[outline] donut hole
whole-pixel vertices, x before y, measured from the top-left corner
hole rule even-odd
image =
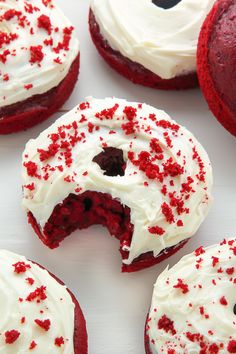
[[[181,0],[152,0],[152,3],[159,7],[164,9],[168,9],[172,8],[178,4]]]
[[[235,303],[233,310],[233,311],[236,316],[236,305]]]
[[[104,175],[115,177],[116,176],[124,176],[125,174],[125,170],[126,166],[123,155],[123,150],[112,147],[105,147],[102,152],[97,155],[93,158],[93,162],[97,163],[104,172]]]

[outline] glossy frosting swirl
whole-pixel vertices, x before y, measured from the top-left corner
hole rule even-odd
[[[129,251],[129,258],[123,262],[130,264],[137,256],[150,251],[156,256],[164,249],[175,245],[191,236],[195,233],[205,217],[211,204],[212,171],[209,159],[204,149],[189,131],[176,123],[164,112],[147,105],[114,98],[98,99],[89,98],[87,102],[81,104],[70,112],[59,119],[48,129],[43,132],[37,139],[29,141],[23,155],[23,173],[24,195],[23,204],[26,210],[32,212],[42,230],[56,205],[64,200],[70,193],[79,194],[88,190],[111,194],[113,199],[118,199],[131,210],[131,222],[134,226],[133,235],[131,245],[123,245],[123,249]],[[126,167],[124,176],[107,176],[97,163],[93,162],[93,158],[103,151],[105,146],[117,148],[123,151]]]
[[[0,353],[3,354],[35,353],[36,354],[49,353],[74,354],[74,349],[73,339],[74,335],[74,304],[70,295],[65,286],[60,284],[44,269],[29,261],[24,257],[5,250],[0,250],[0,306],[1,312],[0,335]],[[36,297],[37,289],[41,289]]]
[[[154,288],[152,303],[147,324],[147,333],[149,337],[151,353],[156,354],[165,354],[169,353],[174,354],[196,354],[203,353],[207,354],[222,353],[236,353],[236,340],[235,336],[236,326],[235,298],[236,278],[236,239],[232,240],[224,240],[219,244],[206,248],[200,247],[194,252],[182,258],[175,266],[170,269],[167,268],[158,278]]]
[[[183,0],[174,7],[166,10],[157,6],[150,0],[91,0],[91,8],[100,27],[100,31],[111,47],[116,50],[129,59],[142,65],[163,79],[169,79],[196,71],[196,52],[199,33],[202,25],[215,0]]]
[[[29,0],[6,0],[0,2],[0,107],[7,106],[25,100],[34,95],[42,94],[57,86],[67,75],[72,64],[79,52],[79,43],[75,35],[74,30],[70,22],[64,15],[58,7],[54,4],[54,0],[34,0],[33,2]]]

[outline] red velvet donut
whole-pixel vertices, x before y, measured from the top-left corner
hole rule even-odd
[[[5,353],[35,352],[40,353],[62,353],[88,354],[86,323],[82,311],[78,302],[70,290],[66,288],[65,284],[54,275],[48,272],[44,267],[17,254],[1,249],[0,254],[1,267],[0,271],[1,281],[1,297],[0,301],[2,318],[1,329],[1,351]]]
[[[59,109],[69,97],[73,90],[79,73],[80,59],[79,43],[75,35],[75,29],[53,1],[34,0],[34,4],[21,0],[13,2],[9,0],[0,2],[0,117],[0,134],[7,134],[27,129],[45,120]]]
[[[199,82],[202,90],[210,109],[222,125],[232,134],[236,137],[236,47],[236,4],[235,0],[218,0],[215,4],[212,10],[206,19],[202,28],[199,39],[197,57]]]
[[[198,36],[202,25],[215,0],[143,0],[139,2],[132,0],[91,0],[89,15],[89,26],[92,39],[99,53],[108,64],[119,73],[134,83],[158,89],[171,90],[189,89],[198,85],[196,70],[196,56]]]

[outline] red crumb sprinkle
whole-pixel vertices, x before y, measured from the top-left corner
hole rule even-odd
[[[42,51],[42,46],[40,45],[36,46],[31,46],[30,49],[30,63],[34,64],[35,63],[39,63],[43,60],[44,56],[44,53]]]
[[[182,293],[185,294],[190,291],[189,290],[189,289],[187,284],[183,283],[183,280],[182,279],[178,279],[178,283],[176,285],[172,286],[177,289],[181,289]]]
[[[29,350],[33,350],[37,345],[38,344],[34,341],[33,341],[30,343]]]
[[[63,337],[57,337],[56,339],[55,337],[55,342],[54,342],[56,346],[60,347],[62,347],[60,346],[64,344],[64,340]]]
[[[14,272],[18,274],[23,273],[27,271],[27,269],[30,269],[31,267],[30,265],[25,263],[26,262],[18,262],[12,265],[15,269],[14,268]]]
[[[174,215],[173,215],[171,207],[165,202],[164,202],[161,207],[162,208],[162,212],[165,217],[167,222],[171,224],[172,223],[174,222]]]
[[[200,246],[199,248],[195,250],[195,255],[198,256],[199,256],[205,253],[205,251],[203,247],[204,246]]]
[[[227,349],[229,353],[236,353],[236,340],[231,340],[228,345]]]
[[[232,275],[234,273],[235,269],[233,266],[232,268],[228,268],[227,267],[226,272],[228,275]]]
[[[36,319],[34,322],[40,327],[46,331],[48,331],[51,325],[51,321],[49,319],[43,320]]]
[[[45,15],[41,15],[38,19],[38,27],[41,28],[45,29],[48,33],[50,36],[52,28],[51,22],[49,17]]]
[[[148,230],[151,234],[153,234],[161,236],[165,233],[165,230],[162,228],[158,226],[152,226],[154,227],[149,227]]]
[[[37,299],[37,302],[41,302],[39,301],[44,300],[47,298],[46,292],[45,294],[46,288],[45,286],[42,286],[38,288],[37,287],[35,291],[30,293],[27,297],[26,300],[30,302],[36,299]]]
[[[22,317],[21,320],[21,324],[24,324],[25,322],[25,317]]]
[[[19,337],[20,336],[20,332],[19,332],[16,330],[9,330],[11,331],[6,331],[5,334],[5,343],[7,344],[11,344],[15,342]]]
[[[28,84],[24,85],[24,88],[27,90],[31,90],[29,89],[33,88],[33,84]]]
[[[28,278],[30,277],[26,278],[26,281],[30,284],[28,285],[33,285],[35,281],[34,280],[33,278]]]
[[[217,257],[212,256],[212,260],[213,260],[212,262],[212,266],[215,267],[217,263],[218,265],[219,261],[219,258]]]
[[[180,227],[184,226],[183,225],[183,221],[182,220],[178,220],[177,222],[177,226]]]
[[[174,327],[174,322],[169,319],[166,315],[164,315],[159,319],[158,324],[158,329],[163,329],[166,333],[171,332],[173,336],[174,335],[176,334],[176,331]]]
[[[224,306],[227,306],[228,304],[228,303],[225,297],[224,296],[220,298],[220,304]]]
[[[40,177],[37,173],[38,168],[37,164],[31,161],[27,161],[29,162],[24,162],[24,166],[27,170],[27,172],[28,176],[33,177],[40,178]]]

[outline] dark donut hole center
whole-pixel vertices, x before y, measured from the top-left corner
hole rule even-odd
[[[154,4],[159,7],[165,9],[169,9],[177,5],[181,0],[152,0],[153,4]]]
[[[236,305],[235,303],[233,310],[233,311],[236,316]]]
[[[123,155],[123,150],[112,147],[107,147],[103,149],[103,151],[93,158],[93,162],[97,163],[104,172],[104,175],[115,177],[113,176],[124,176],[126,166]]]

